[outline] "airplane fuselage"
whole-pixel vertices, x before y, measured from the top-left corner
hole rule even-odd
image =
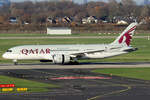
[[[42,60],[40,59],[49,60],[53,60],[53,58],[52,56],[56,54],[60,55],[62,54],[66,55],[70,55],[77,54],[81,52],[85,52],[85,55],[80,58],[80,59],[84,58],[85,59],[102,58],[114,56],[126,53],[127,52],[122,51],[122,50],[121,46],[120,48],[112,49],[110,51],[110,45],[106,44],[98,45],[100,44],[89,45],[90,44],[86,45],[31,45],[17,46],[10,49],[8,50],[11,52],[7,52],[2,56],[8,59],[12,59],[21,60],[29,59]],[[92,51],[99,51],[97,52],[93,52],[93,54]],[[120,52],[118,52],[118,49],[120,49]],[[91,53],[87,53],[90,52],[91,52]]]

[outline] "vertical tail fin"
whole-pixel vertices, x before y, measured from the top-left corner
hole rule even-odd
[[[119,45],[130,46],[131,41],[132,37],[134,34],[136,27],[138,24],[139,23],[131,23],[121,34],[112,44],[113,45]]]

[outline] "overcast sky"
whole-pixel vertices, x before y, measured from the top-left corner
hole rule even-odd
[[[44,1],[42,0],[10,0],[14,2],[27,1]],[[137,2],[137,4],[143,3],[144,0],[133,0]],[[84,1],[82,0],[74,0],[75,2],[82,3]],[[87,0],[90,1],[108,1],[106,0]],[[119,1],[121,0],[116,0]]]

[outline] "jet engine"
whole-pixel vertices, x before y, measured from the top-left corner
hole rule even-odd
[[[53,62],[56,64],[65,64],[70,62],[71,61],[71,57],[69,55],[57,54],[58,55],[53,55]]]

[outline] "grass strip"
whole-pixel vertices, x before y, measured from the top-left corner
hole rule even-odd
[[[109,74],[110,75],[111,74],[117,76],[125,77],[138,79],[149,80],[150,80],[150,68],[113,68],[115,69],[112,68],[108,69],[100,69],[94,70],[91,72],[105,74]]]
[[[43,83],[29,80],[17,78],[11,77],[0,75],[0,84],[15,84],[16,87],[14,88],[28,88],[28,92],[45,92],[50,91],[50,88],[58,88],[59,86],[52,84]]]

